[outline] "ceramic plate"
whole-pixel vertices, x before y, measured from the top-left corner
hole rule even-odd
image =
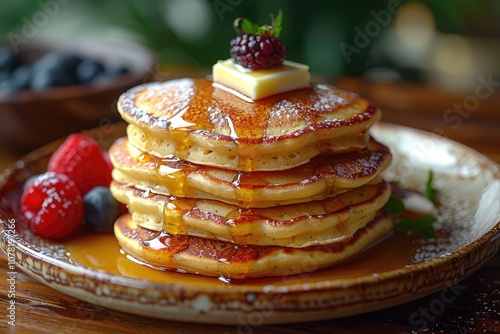
[[[476,152],[457,143],[409,128],[382,123],[373,128],[373,136],[390,147],[394,155],[394,162],[385,175],[389,180],[396,180],[407,187],[423,189],[429,172],[433,169],[442,204],[439,220],[435,223],[439,236],[436,240],[420,239],[410,235],[394,233],[361,254],[335,267],[310,274],[232,282],[182,273],[156,270],[136,262],[121,252],[112,234],[85,234],[60,242],[54,242],[39,238],[30,233],[18,213],[21,188],[24,182],[30,175],[43,172],[50,155],[59,143],[44,147],[27,156],[1,175],[0,182],[1,249],[15,258],[18,267],[37,280],[67,294],[98,305],[135,314],[174,320],[247,326],[317,320],[358,314],[392,306],[422,297],[454,284],[475,272],[500,249],[500,173],[497,165]],[[95,129],[89,133],[105,147],[124,134],[124,125],[116,124],[105,128]],[[15,222],[15,231],[8,222]]]

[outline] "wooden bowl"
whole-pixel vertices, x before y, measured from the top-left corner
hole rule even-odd
[[[93,59],[101,62],[107,67],[123,65],[129,69],[129,73],[115,77],[105,82],[76,85],[52,88],[42,91],[24,90],[14,94],[4,97],[0,101],[0,142],[13,150],[22,151],[28,151],[74,132],[95,127],[104,126],[120,118],[115,105],[119,95],[129,88],[147,81],[155,67],[155,57],[151,51],[139,45],[92,40],[76,40],[72,41],[32,41],[19,51],[32,58],[38,57],[50,51],[60,51],[71,52],[84,58]]]

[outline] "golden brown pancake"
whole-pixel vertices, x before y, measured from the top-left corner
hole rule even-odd
[[[381,112],[374,105],[354,94],[323,84],[312,84],[307,88],[292,91],[249,102],[213,85],[211,80],[200,78],[175,80],[138,86],[123,94],[118,101],[118,109],[123,119],[128,122],[127,139],[118,140],[110,149],[114,180],[110,188],[115,198],[128,206],[130,213],[119,218],[114,226],[116,238],[124,251],[139,260],[158,268],[235,279],[286,275],[310,272],[333,265],[364,250],[389,232],[393,228],[392,221],[380,212],[390,195],[390,187],[379,175],[390,165],[391,155],[388,149],[369,137],[369,128],[381,118]]]
[[[168,197],[140,190],[130,186],[113,182],[110,188],[113,195],[118,201],[126,204],[133,219],[142,227],[157,231],[164,231],[172,235],[179,234],[221,240],[242,245],[249,244],[266,246],[273,245],[292,247],[303,247],[349,241],[356,231],[366,226],[387,201],[391,193],[390,185],[385,182],[373,185],[366,185],[325,200],[276,207],[255,209],[243,209],[237,206],[213,200]]]
[[[159,83],[149,83],[134,88],[121,95],[118,104],[118,109],[122,117],[129,123],[128,138],[136,146],[142,150],[162,158],[172,155],[192,163],[242,171],[271,170],[288,169],[308,162],[311,158],[323,154],[343,153],[361,150],[367,145],[367,130],[381,118],[381,112],[374,105],[356,95],[322,84],[313,84],[307,88],[272,96],[253,102],[248,102],[222,89],[215,88],[209,79],[180,79]]]
[[[213,199],[245,207],[267,207],[325,199],[372,182],[381,182],[377,177],[390,165],[391,157],[388,148],[372,140],[366,150],[339,155],[315,157],[307,163],[289,170],[279,171],[240,172],[207,166],[202,166],[173,158],[169,159],[161,159],[137,149],[124,139],[115,143],[109,150],[114,167],[113,176],[114,180],[120,183],[132,185],[143,190],[150,190],[156,193],[181,197]]]
[[[393,226],[391,219],[382,215],[377,215],[375,219],[365,227],[357,231],[352,239],[346,242],[335,243],[328,245],[314,246],[303,248],[294,248],[275,246],[264,246],[242,245],[190,236],[178,235],[172,236],[162,232],[152,231],[141,227],[127,214],[117,220],[114,227],[115,234],[122,249],[135,258],[160,269],[184,271],[209,276],[222,277],[232,279],[239,279],[291,275],[314,271],[331,266],[348,258],[364,250],[389,232]]]

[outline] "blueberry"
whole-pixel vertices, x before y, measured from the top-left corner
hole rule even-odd
[[[57,52],[54,52],[47,54],[33,64],[33,70],[31,88],[35,90],[41,90],[53,87],[72,85],[78,83],[76,76],[76,69],[78,65],[82,60],[80,57],[72,54]]]
[[[111,68],[106,71],[106,75],[109,76],[114,77],[126,74],[130,72],[129,68],[128,68],[125,66],[122,65],[117,67]]]
[[[110,191],[107,187],[98,186],[94,188],[85,195],[83,199],[84,201],[85,215],[86,225],[90,230],[97,231],[108,231],[112,230],[113,225],[116,220],[121,214],[121,205],[112,195]]]
[[[15,52],[11,49],[7,47],[0,47],[0,71],[11,71],[18,65],[19,61],[19,60]]]
[[[99,62],[91,60],[84,60],[80,62],[76,68],[76,76],[79,82],[86,83],[90,82],[96,78],[99,74],[103,73],[105,69],[103,65]]]
[[[0,83],[0,100],[6,98],[15,93],[19,90],[14,88],[13,87],[9,78],[6,80]]]
[[[31,88],[34,90],[42,90],[47,89],[53,87],[65,86],[75,84],[76,82],[74,75],[63,70],[58,69],[38,68],[32,72]]]
[[[31,74],[32,74],[30,65],[21,65],[13,71],[10,79],[10,83],[12,88],[17,90],[29,88],[31,79]]]
[[[49,69],[53,70],[55,69],[67,72],[75,73],[76,69],[78,65],[82,60],[79,56],[73,54],[60,52],[53,52],[47,54],[36,62],[35,66],[44,69]]]
[[[123,66],[119,66],[114,68],[109,68],[97,76],[93,81],[99,84],[102,85],[108,84],[110,81],[119,76],[124,75],[130,72],[130,71],[127,67]]]
[[[1,97],[5,97],[11,94],[13,94],[20,90],[25,89],[30,87],[31,73],[31,69],[29,65],[21,65],[14,70],[10,75],[6,75],[5,71],[0,73],[0,93]]]
[[[0,82],[0,91],[7,91],[7,90],[11,91],[11,84],[10,79],[8,76],[6,79]]]
[[[0,70],[0,84],[4,82],[9,80],[10,78],[10,72],[6,70],[2,70],[1,72]]]

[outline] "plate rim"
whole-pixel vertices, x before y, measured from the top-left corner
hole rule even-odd
[[[438,257],[404,268],[400,268],[381,273],[376,276],[365,275],[354,279],[339,279],[334,277],[313,283],[296,283],[288,285],[285,293],[292,295],[298,294],[303,295],[315,296],[334,291],[364,287],[371,287],[383,284],[390,284],[399,280],[413,277],[422,271],[431,269],[433,270],[456,266],[462,260],[469,258],[479,258],[478,262],[474,261],[467,267],[465,273],[458,277],[459,282],[478,270],[500,250],[500,219],[494,226],[481,235],[462,246]],[[186,291],[194,288],[190,284],[181,282],[173,283],[166,283],[156,282],[118,275],[68,262],[39,252],[30,247],[30,243],[24,239],[17,239],[14,244],[16,251],[16,260],[18,267],[40,282],[40,277],[26,266],[24,262],[26,256],[45,262],[73,275],[91,275],[95,280],[109,282],[115,285],[128,289],[163,291]],[[445,141],[450,145],[456,146],[473,154],[473,158],[488,168],[496,179],[500,179],[500,168],[496,163],[484,155],[456,141],[421,130],[391,123],[379,122],[375,127],[395,129],[399,131],[410,131],[421,136],[433,136],[440,141]],[[4,187],[8,179],[14,175],[15,171],[21,168],[32,159],[52,153],[63,138],[36,149],[15,162],[0,174],[0,189]],[[231,293],[264,295],[268,298],[284,294],[283,288],[278,285],[263,292],[260,285],[231,284]],[[196,285],[195,292],[214,296],[222,293],[227,294],[227,285]],[[0,240],[0,249],[7,254],[8,241],[9,237],[2,227],[2,232]],[[419,298],[442,289],[444,285],[434,282],[436,286],[425,291]],[[110,309],[115,307],[106,304]],[[117,131],[122,131],[120,125]],[[303,311],[315,309],[312,307]],[[274,323],[273,319],[267,319]]]

